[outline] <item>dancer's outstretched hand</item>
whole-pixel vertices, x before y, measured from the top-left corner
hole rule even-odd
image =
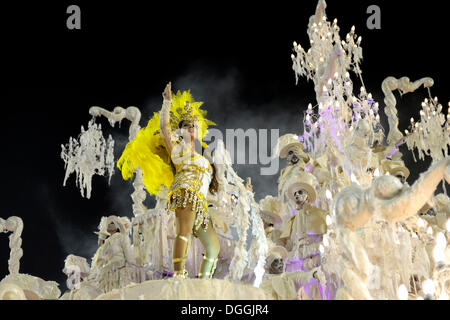
[[[166,86],[164,91],[162,95],[163,95],[164,100],[169,100],[173,99],[171,97],[171,82],[169,82]]]

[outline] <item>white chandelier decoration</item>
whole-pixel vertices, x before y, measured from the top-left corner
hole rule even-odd
[[[406,76],[400,79],[387,77],[382,86],[385,97],[385,112],[388,118],[389,128],[383,128],[380,121],[380,105],[367,90],[363,82],[360,64],[362,60],[361,36],[356,35],[354,25],[342,41],[336,19],[331,24],[325,15],[326,2],[319,0],[315,14],[309,19],[308,32],[311,47],[307,50],[294,41],[292,59],[297,84],[301,76],[313,81],[317,101],[308,105],[303,118],[303,134],[299,139],[314,158],[326,155],[328,169],[331,174],[330,188],[316,203],[328,202],[328,207],[332,207],[337,195],[342,189],[351,185],[370,189],[375,178],[390,174],[379,164],[383,159],[401,160],[400,146],[405,143],[409,150],[418,149],[420,161],[429,155],[435,164],[448,158],[450,143],[450,103],[446,115],[437,97],[431,98],[430,88],[433,84],[432,78],[424,78],[412,83]],[[328,230],[320,249],[322,256],[322,266],[331,280],[328,284],[334,289],[338,299],[409,299],[444,299],[448,299],[450,274],[448,241],[449,237],[448,220],[445,230],[428,227],[426,232],[424,219],[419,218],[424,227],[418,227],[416,220],[413,232],[404,228],[404,222],[391,223],[373,217],[360,229],[351,231],[336,223],[337,218],[331,211],[327,219]],[[399,131],[395,97],[392,91],[398,89],[402,93],[413,92],[422,85],[427,88],[429,97],[424,100],[420,114],[420,120],[416,122],[411,117],[411,126],[404,130],[405,136]],[[432,271],[417,281],[420,289],[410,287],[410,278],[415,276],[415,264],[426,261],[427,257],[412,254],[414,261],[410,261],[401,253],[417,251],[420,245],[414,243],[418,240],[428,247],[434,242]],[[358,94],[354,94],[350,72],[362,83]],[[385,241],[393,241],[394,248],[382,246]],[[386,273],[392,273],[399,278],[390,279]]]

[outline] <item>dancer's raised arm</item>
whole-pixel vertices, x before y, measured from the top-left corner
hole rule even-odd
[[[171,81],[166,86],[164,91],[162,95],[163,95],[163,103],[161,111],[159,128],[160,126],[160,133],[162,138],[170,155],[172,153],[173,145],[171,141],[172,132],[170,126],[170,108],[172,103],[171,86]]]

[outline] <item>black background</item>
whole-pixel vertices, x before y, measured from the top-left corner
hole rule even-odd
[[[149,97],[159,97],[166,83],[197,67],[219,76],[231,69],[238,70],[239,85],[234,92],[240,104],[223,105],[224,112],[237,112],[244,106],[269,117],[273,111],[263,107],[281,98],[295,101],[314,100],[313,84],[302,79],[296,87],[290,56],[294,39],[308,49],[307,24],[316,7],[316,1],[217,1],[175,2],[105,1],[56,1],[52,2],[19,2],[1,6],[2,36],[2,67],[0,72],[3,82],[1,131],[1,170],[2,180],[0,217],[4,219],[14,215],[22,217],[25,227],[22,235],[24,255],[21,260],[21,272],[59,282],[63,293],[65,289],[65,278],[61,271],[65,256],[70,253],[81,255],[92,251],[91,245],[96,243],[94,232],[101,216],[115,213],[117,194],[109,192],[106,179],[93,179],[93,195],[90,201],[81,197],[71,177],[67,187],[63,187],[64,163],[60,158],[61,144],[67,143],[70,136],[76,136],[89,120],[88,109],[94,104],[110,109],[116,106],[149,106]],[[362,36],[363,60],[362,67],[364,80],[369,92],[384,106],[380,86],[384,78],[407,76],[412,80],[427,76],[436,80],[431,92],[446,106],[449,99],[448,56],[448,13],[442,1],[343,1],[329,0],[327,11],[328,20],[338,19],[342,39],[354,24],[357,33]],[[416,94],[404,96],[398,103],[401,130],[405,129],[411,116],[418,117],[420,102],[427,94],[423,89]],[[81,30],[67,30],[66,25],[66,9],[72,3],[81,7]],[[375,4],[381,7],[381,30],[369,30],[366,26],[367,6]],[[7,235],[0,238],[0,278],[6,277],[9,252]],[[410,185],[429,164],[429,160],[416,164],[409,155],[404,159],[411,172]],[[276,112],[297,116],[308,104],[285,103]],[[121,185],[124,193],[131,190],[129,184],[123,183],[116,171],[113,182]],[[131,202],[126,194],[119,205],[131,208]],[[142,117],[146,120],[156,108],[150,109]],[[126,136],[128,126],[117,130]],[[211,115],[212,120],[220,123],[221,119]],[[62,245],[64,238],[71,243]]]

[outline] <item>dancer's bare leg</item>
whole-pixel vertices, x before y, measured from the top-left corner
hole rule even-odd
[[[191,234],[194,223],[195,214],[192,210],[192,206],[190,204],[185,208],[178,208],[175,210],[176,220],[176,236],[173,249],[174,269],[175,273],[181,273],[184,269],[186,256],[187,256],[190,234]]]
[[[202,261],[200,269],[199,278],[212,278],[213,267],[215,267],[217,257],[219,253],[220,249],[220,244],[218,238],[211,220],[210,219],[208,228],[205,230],[201,226],[197,232],[198,237],[202,244],[205,249],[205,256]]]

